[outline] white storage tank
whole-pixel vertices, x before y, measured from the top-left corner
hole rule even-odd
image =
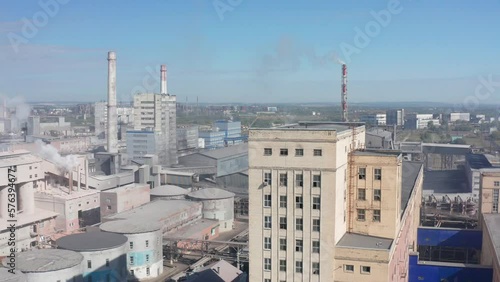
[[[33,282],[60,281],[64,281],[79,282],[83,281],[82,272],[82,266],[83,256],[79,253],[67,250],[55,249],[42,249],[24,252],[16,253],[16,270],[22,272],[26,277],[26,281]]]
[[[155,222],[143,222],[128,220],[115,220],[100,224],[101,231],[125,235],[129,241],[126,246],[127,258],[127,267],[129,275],[129,279],[149,279],[157,277],[161,275],[163,271],[162,233],[160,224]]]
[[[220,224],[219,231],[223,232],[225,231],[232,230],[233,226],[234,216],[234,198],[235,194],[218,188],[206,188],[195,191],[188,194],[188,198],[197,201],[201,202],[203,206],[202,213],[203,211],[203,217],[209,219],[215,219],[219,220]]]
[[[150,190],[150,194],[151,200],[152,201],[155,199],[163,199],[170,200],[181,199],[179,200],[185,199],[186,195],[190,192],[188,190],[174,185],[163,185],[154,188]]]
[[[105,232],[88,232],[86,233],[74,234],[63,237],[55,242],[59,249],[71,250],[80,253],[83,257],[83,277],[85,281],[108,281],[113,282],[126,281],[128,275],[126,261],[126,249],[127,237],[120,234],[109,233]]]

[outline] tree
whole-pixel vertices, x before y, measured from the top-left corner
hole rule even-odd
[[[490,137],[494,140],[500,140],[500,131],[495,131],[491,133]]]

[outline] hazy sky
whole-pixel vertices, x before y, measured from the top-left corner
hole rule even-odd
[[[303,0],[164,0],[152,1],[112,0],[25,0],[27,1],[0,1],[0,94],[11,96],[20,95],[31,101],[92,101],[106,99],[107,75],[107,51],[114,50],[117,54],[119,100],[129,100],[132,93],[142,89],[159,91],[157,74],[160,64],[167,63],[169,92],[178,96],[178,101],[195,101],[198,95],[200,102],[338,102],[340,98],[340,66],[335,63],[333,53],[349,64],[349,100],[355,102],[388,101],[433,101],[458,103],[475,100],[485,104],[500,101],[500,1],[441,0],[361,1]],[[494,80],[477,94],[474,90],[481,84],[479,75]],[[41,3],[51,3],[46,9]]]

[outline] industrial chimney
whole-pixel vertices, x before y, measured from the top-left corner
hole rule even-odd
[[[167,94],[167,72],[166,65],[161,65],[161,79],[160,90],[160,94]]]
[[[107,151],[110,153],[118,153],[117,144],[117,125],[116,94],[116,53],[111,50],[108,54],[108,109],[107,113],[108,117],[107,121],[108,125],[107,140]]]
[[[347,71],[346,64],[342,64],[342,76],[341,95],[342,115],[342,120],[343,122],[347,122],[348,121],[347,102]]]

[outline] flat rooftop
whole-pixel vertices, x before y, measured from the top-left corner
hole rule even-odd
[[[476,169],[489,168],[493,167],[493,166],[488,159],[484,154],[467,154],[466,156],[466,160],[469,164],[471,168]]]
[[[176,239],[181,238],[192,239],[196,239],[203,240],[204,234],[199,233],[203,230],[210,227],[214,227],[219,225],[219,221],[210,219],[199,219],[195,221],[176,230],[171,232],[166,233],[163,237],[167,240],[170,238],[174,238]]]
[[[124,219],[140,221],[147,221],[158,222],[162,220],[166,219],[182,211],[194,208],[201,208],[202,204],[197,202],[192,201],[180,200],[166,200],[158,199],[133,209],[109,216],[104,218],[106,221],[120,219]]]
[[[366,149],[364,150],[358,150],[354,151],[354,155],[361,156],[379,156],[383,157],[392,156],[398,156],[402,154],[400,151],[394,150],[372,150]]]
[[[162,185],[151,189],[150,194],[153,196],[162,197],[162,196],[166,197],[171,196],[180,196],[188,194],[189,192],[188,190],[174,185]]]
[[[500,214],[483,214],[484,220],[491,239],[494,250],[493,250],[497,258],[497,261],[500,261]]]
[[[97,194],[99,193],[99,190],[91,189],[81,189],[76,191],[77,186],[75,184],[73,188],[74,190],[69,194],[69,187],[63,187],[65,186],[58,187],[50,186],[48,185],[49,189],[45,190],[35,190],[35,198],[44,198],[44,197],[64,199],[67,200],[74,199],[86,196]]]
[[[470,193],[467,184],[466,173],[462,170],[441,170],[437,171],[424,171],[424,175],[423,190],[431,190],[435,193],[451,194],[452,193]]]
[[[326,122],[304,121],[300,121],[294,124],[289,124],[277,127],[271,128],[252,128],[252,130],[256,129],[257,130],[312,130],[310,131],[319,130],[332,130],[340,132],[343,131],[351,130],[351,123],[333,122]],[[364,126],[364,123],[353,123],[356,127]]]
[[[200,152],[198,154],[215,159],[221,159],[233,156],[235,156],[244,154],[248,154],[248,144],[244,143],[236,145],[233,145],[219,149],[211,150]]]
[[[366,249],[381,250],[386,250],[386,251],[390,250],[393,240],[391,239],[352,233],[346,233],[340,240],[337,244],[337,247],[350,248]]]
[[[109,221],[104,223],[99,226],[102,231],[108,232],[124,234],[132,234],[153,232],[157,231],[161,229],[160,223],[150,221],[142,222],[130,220],[115,220]]]
[[[122,192],[128,190],[133,190],[134,188],[147,186],[148,188],[149,186],[149,184],[132,183],[126,185],[114,188],[103,190],[102,189],[101,193],[117,193]],[[97,191],[99,191],[98,189]]]
[[[83,260],[83,256],[79,253],[72,251],[60,249],[41,249],[39,250],[35,250],[17,253],[16,256],[17,267],[19,271],[32,273],[43,272],[47,272],[60,270],[70,268],[80,264]]]
[[[205,188],[192,192],[188,194],[188,197],[201,200],[210,200],[225,199],[230,198],[235,196],[235,194],[231,192],[217,188]]]
[[[116,248],[121,246],[126,243],[128,239],[124,236],[120,234],[111,233],[105,232],[85,232],[87,233],[74,234],[63,237],[57,240],[56,244],[58,248],[75,251],[82,252],[86,252],[106,250]]]
[[[42,162],[42,159],[39,158],[31,154],[27,151],[23,150],[17,150],[19,151],[9,152],[4,152],[0,153],[0,167],[7,167],[17,165],[29,164],[38,162]]]

